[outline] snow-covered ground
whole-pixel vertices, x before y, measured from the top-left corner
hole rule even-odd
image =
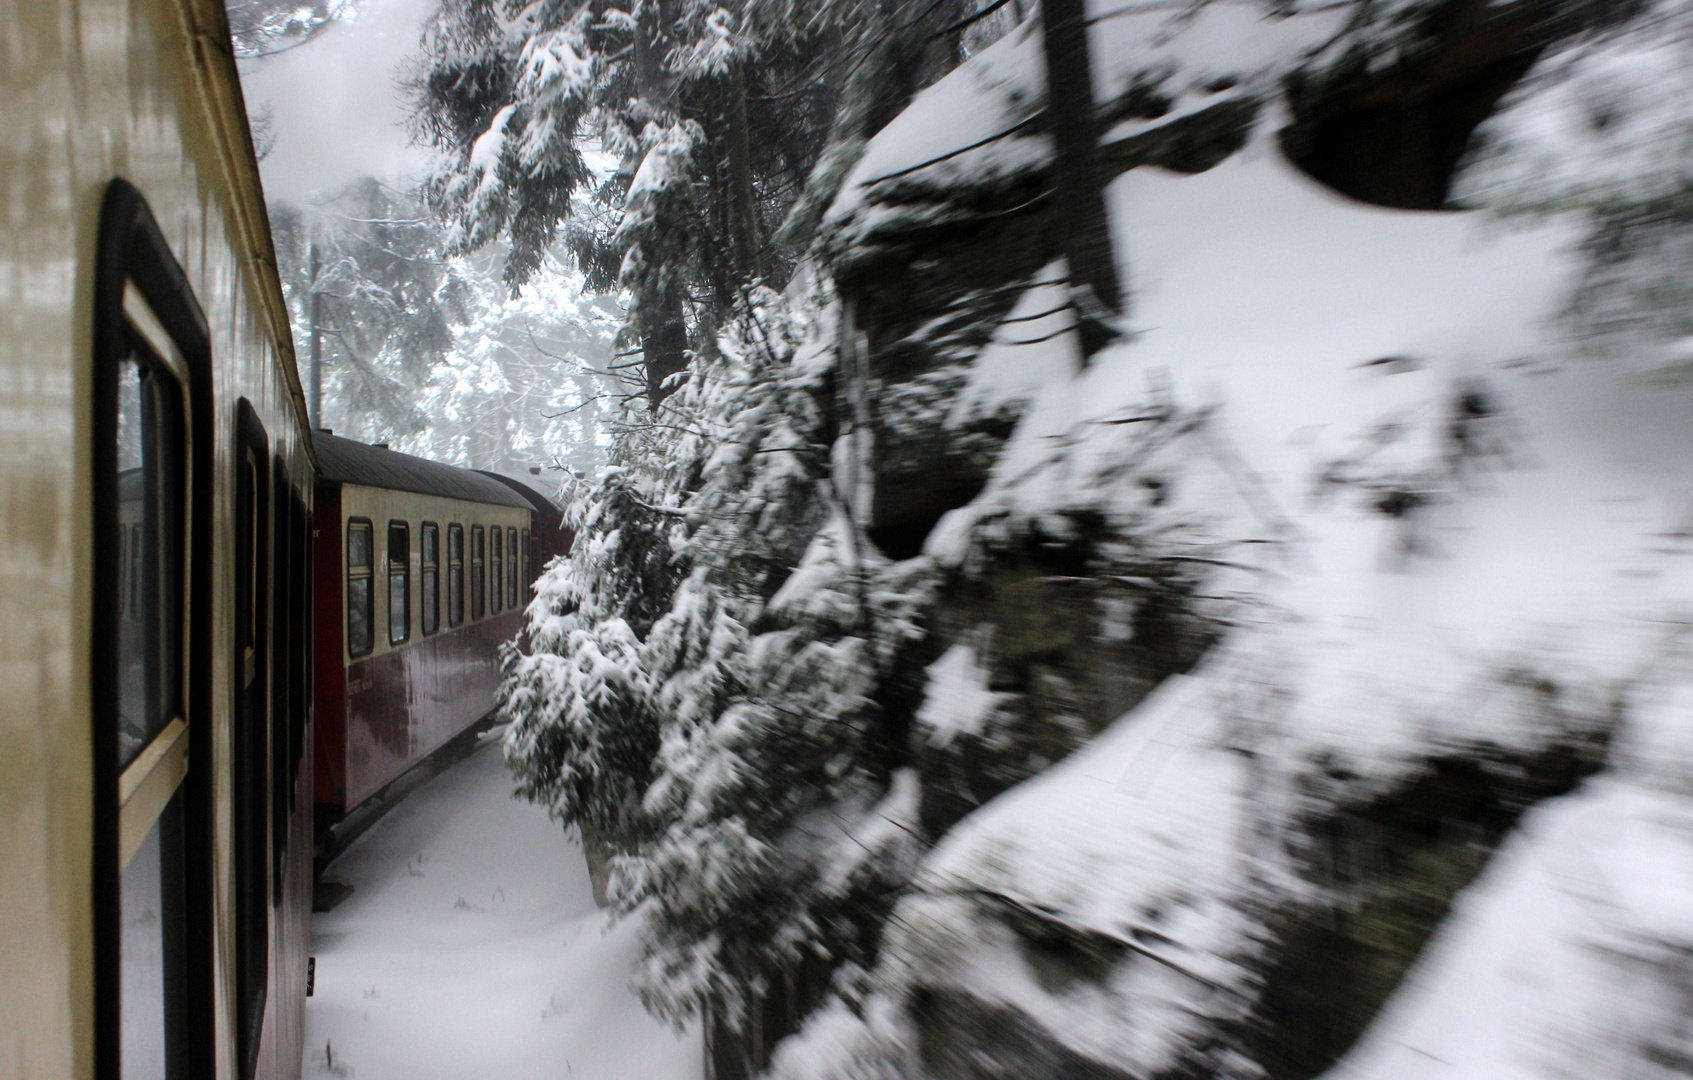
[[[702,1070],[698,1032],[679,1035],[648,1016],[627,983],[639,950],[635,919],[609,929],[606,915],[595,908],[582,851],[537,806],[517,800],[498,745],[489,744],[409,796],[338,859],[329,876],[357,890],[334,912],[313,917],[316,993],[308,1001],[305,1076],[389,1080],[470,1080],[481,1077],[527,1080],[697,1080]]]

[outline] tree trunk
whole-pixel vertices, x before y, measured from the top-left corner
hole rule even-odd
[[[747,104],[747,90],[744,69],[737,62],[732,69],[727,88],[726,116],[730,191],[730,230],[736,263],[735,276],[740,281],[749,281],[759,275],[760,240],[758,232]]]
[[[658,295],[642,296],[637,310],[647,381],[647,393],[650,411],[656,412],[663,399],[672,391],[664,385],[666,379],[686,368],[688,340],[681,302],[675,284],[658,288]]]
[[[646,372],[649,409],[655,412],[668,392],[663,386],[666,378],[686,368],[687,331],[678,286],[673,283],[645,286],[637,297],[637,317]],[[674,18],[672,2],[650,2],[640,6],[641,14],[634,42],[634,58],[639,91],[648,119],[670,113],[675,90],[673,77],[663,69],[663,60],[669,45],[669,29]],[[631,174],[640,163],[625,163]],[[663,282],[669,277],[660,269],[658,277]]]
[[[1122,302],[1098,160],[1097,126],[1092,83],[1085,0],[1042,0],[1043,37],[1048,76],[1048,117],[1055,148],[1053,175],[1059,222],[1077,319],[1084,364],[1115,335],[1105,319],[1122,311]]]

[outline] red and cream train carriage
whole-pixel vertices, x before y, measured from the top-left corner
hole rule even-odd
[[[535,509],[527,498],[492,477],[319,432],[314,439],[319,461],[314,520],[315,552],[316,813],[319,837],[427,757],[490,713],[499,675],[498,648],[519,635],[534,571]]]

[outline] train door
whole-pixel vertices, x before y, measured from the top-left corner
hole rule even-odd
[[[254,1074],[263,1022],[268,976],[270,918],[269,913],[270,708],[269,605],[271,590],[271,467],[269,438],[245,399],[238,406],[235,452],[236,491],[235,700],[233,731],[233,794],[236,1028],[239,1075],[244,1079]]]
[[[297,532],[292,486],[287,468],[279,458],[272,465],[273,510],[276,516],[270,592],[275,600],[275,623],[269,660],[271,697],[269,735],[270,757],[270,901],[273,908],[280,907],[283,897],[285,859],[289,842],[291,776],[293,736],[292,729],[295,724],[295,681],[292,677],[298,611],[297,598],[304,590],[295,586]]]
[[[203,435],[209,396],[209,341],[203,316],[138,191],[116,180],[103,207],[96,278],[93,425],[94,612],[90,659],[95,791],[95,1071],[100,1080],[182,1077],[206,1070],[213,1051],[203,1018],[211,979],[207,859],[207,769],[197,765],[209,737],[206,651],[199,646],[209,592],[205,569],[209,446]]]

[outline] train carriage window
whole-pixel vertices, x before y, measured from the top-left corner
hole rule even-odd
[[[524,529],[522,533],[523,568],[522,567],[523,598],[526,603],[534,599],[531,536],[530,530]]]
[[[421,564],[420,597],[421,629],[423,634],[428,635],[435,633],[439,627],[439,525],[425,521],[421,529]]]
[[[471,602],[473,619],[481,619],[485,612],[485,577],[484,572],[485,530],[483,526],[477,525],[471,528]]]
[[[448,530],[448,621],[450,626],[457,627],[464,621],[464,534],[462,525],[452,524]]]
[[[519,602],[519,560],[518,533],[516,527],[511,527],[506,530],[508,551],[507,586],[508,607],[515,609]]]
[[[296,610],[294,662],[291,674],[294,684],[293,699],[295,712],[290,732],[290,781],[289,810],[293,811],[303,786],[309,791],[309,783],[302,785],[300,771],[304,755],[307,728],[311,719],[312,701],[311,672],[313,662],[314,594],[312,513],[297,492],[293,501],[296,534],[294,579],[299,592],[292,601]]]
[[[214,660],[231,644],[212,642],[214,516],[212,379],[210,330],[185,275],[136,187],[113,179],[103,198],[93,274],[90,482],[93,549],[88,662],[93,799],[91,1059],[82,1071],[98,1080],[177,1079],[214,1073],[219,1045],[213,1024],[217,940],[214,936],[212,711]]]
[[[410,634],[409,524],[403,522],[390,521],[388,529],[389,627],[390,643],[395,645],[408,641]]]
[[[271,698],[272,580],[274,557],[270,441],[253,407],[243,399],[238,404],[236,429],[235,554],[235,653],[237,665],[233,723],[232,768],[235,978],[237,1043],[242,1077],[254,1076],[269,983],[270,801],[273,702]]]
[[[346,534],[347,570],[347,635],[349,654],[354,657],[366,655],[373,649],[373,636],[372,524],[367,520],[353,519],[348,521]]]
[[[181,786],[186,775],[188,738],[185,693],[185,553],[187,541],[187,456],[183,386],[159,356],[138,340],[116,370],[116,513],[110,549],[116,557],[108,610],[116,617],[116,740],[119,894],[118,1058],[120,1075],[180,1076],[184,946],[184,816]]]
[[[490,528],[490,562],[489,573],[490,613],[497,614],[502,611],[504,566],[503,557],[503,532],[499,527],[495,526]]]

